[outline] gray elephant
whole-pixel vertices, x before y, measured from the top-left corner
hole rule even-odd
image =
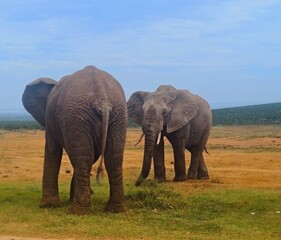
[[[140,185],[148,175],[151,167],[152,156],[154,161],[154,170],[155,178],[159,181],[166,181],[166,176],[164,162],[164,144],[163,137],[165,136],[170,142],[173,148],[174,156],[174,164],[175,174],[174,181],[183,181],[187,179],[208,179],[209,177],[207,168],[204,161],[203,152],[206,146],[212,123],[212,114],[209,104],[202,98],[186,90],[178,90],[171,86],[167,85],[162,85],[154,92],[150,93],[148,92],[138,91],[132,94],[127,103],[129,118],[142,127],[143,134],[145,137],[145,144],[143,162],[141,173],[135,185]],[[185,149],[191,152],[191,159],[188,173],[186,173]]]
[[[40,207],[56,207],[60,206],[60,202],[58,190],[58,176],[62,157],[63,147],[67,153],[74,169],[74,173],[71,184],[70,195],[71,204],[70,212],[76,214],[86,214],[91,212],[91,201],[90,174],[92,166],[98,159],[101,155],[101,161],[99,167],[99,171],[102,169],[103,159],[108,175],[110,187],[110,197],[106,205],[106,210],[116,212],[120,212],[124,211],[124,197],[122,167],[123,157],[125,143],[127,120],[127,111],[126,102],[123,90],[119,83],[111,75],[92,66],[88,66],[83,69],[64,77],[58,82],[48,78],[40,78],[27,85],[22,97],[23,104],[25,108],[41,125],[45,127],[45,151],[43,177],[43,188],[42,199],[40,203]]]

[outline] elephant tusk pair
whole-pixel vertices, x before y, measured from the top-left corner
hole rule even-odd
[[[141,135],[138,140],[136,144],[133,146],[135,147],[140,143],[143,138],[145,134],[144,133],[142,134]],[[161,131],[158,135],[157,140],[157,144],[158,146],[161,140]]]

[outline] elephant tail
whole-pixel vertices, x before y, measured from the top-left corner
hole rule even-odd
[[[99,185],[99,180],[100,174],[103,178],[103,171],[104,171],[103,167],[104,155],[106,146],[107,138],[108,127],[109,119],[109,109],[104,109],[101,111],[102,123],[102,127],[101,144],[101,158],[97,171],[96,180]]]
[[[204,148],[204,149],[207,154],[210,154],[207,149],[207,147]]]

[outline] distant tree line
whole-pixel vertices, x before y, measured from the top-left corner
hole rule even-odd
[[[20,121],[12,120],[4,120],[6,121],[0,120],[0,129],[7,130],[24,130],[39,129],[43,130],[43,127],[38,123],[34,120],[33,121],[27,120],[29,121],[23,120],[18,120]],[[128,123],[128,127],[131,128],[136,128],[140,127],[140,126],[129,120]]]
[[[213,125],[268,125],[281,124],[281,103],[275,103],[271,104],[266,104],[249,106],[218,109],[212,110],[213,116]],[[6,120],[0,119],[0,129],[10,130],[31,129],[44,129],[34,120],[27,120],[20,118],[17,120],[14,118],[10,120],[4,119]],[[128,127],[133,128],[141,127],[129,120],[128,123]]]
[[[34,120],[35,121],[23,121],[25,120],[16,121],[12,120],[14,121],[0,121],[0,129],[9,130],[18,130],[27,129],[25,130],[34,129],[43,129],[41,125]]]
[[[249,106],[220,109],[213,110],[213,125],[268,125],[281,124],[281,103],[274,103],[272,104],[266,104]]]

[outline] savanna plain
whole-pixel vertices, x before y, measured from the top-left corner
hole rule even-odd
[[[27,239],[32,238],[55,239],[256,239],[281,239],[281,126],[214,126],[207,146],[209,154],[204,154],[210,177],[210,180],[192,180],[178,183],[172,182],[174,176],[172,148],[165,138],[165,159],[167,175],[167,183],[158,183],[153,180],[153,167],[147,181],[140,187],[133,186],[142,166],[143,142],[134,147],[141,133],[141,129],[128,129],[123,167],[124,177],[125,196],[127,212],[119,214],[107,213],[102,211],[109,196],[109,186],[106,175],[99,186],[95,181],[95,174],[98,163],[92,167],[92,214],[85,216],[75,216],[67,213],[69,205],[69,188],[73,170],[66,154],[64,153],[59,178],[59,188],[62,204],[61,208],[42,209],[38,207],[41,195],[41,183],[44,153],[44,131],[36,130],[6,131],[0,129],[0,239]],[[186,151],[187,167],[189,164],[189,153]]]

